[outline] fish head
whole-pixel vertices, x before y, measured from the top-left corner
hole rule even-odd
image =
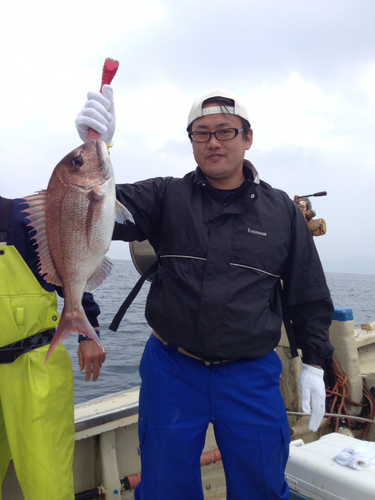
[[[94,187],[103,184],[113,176],[113,171],[108,151],[107,145],[103,141],[95,140],[83,144],[66,155],[56,166],[50,181],[50,185],[55,180],[67,187],[75,185],[85,190],[89,190]]]

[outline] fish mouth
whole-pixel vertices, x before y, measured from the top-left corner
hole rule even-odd
[[[112,168],[110,158],[108,151],[108,147],[104,141],[97,140],[99,141],[96,141],[96,150],[98,159],[100,163],[100,169],[103,175],[107,180],[111,175]]]
[[[97,142],[96,140],[96,147],[98,158],[102,161],[108,161],[109,156],[108,151],[108,149],[106,143],[103,141],[98,140]]]
[[[90,191],[97,186],[106,183],[113,175],[113,171],[107,146],[104,141],[97,140],[89,142],[91,145],[88,151],[88,156],[86,159],[89,163],[94,160],[95,164],[94,171],[86,173],[86,174],[77,178],[74,183],[79,189],[86,191]],[[92,149],[94,145],[95,149]],[[95,145],[92,143],[95,142]]]

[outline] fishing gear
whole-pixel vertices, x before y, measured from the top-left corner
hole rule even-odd
[[[320,191],[322,192],[318,192],[313,194],[298,196],[298,198],[316,197],[324,196],[328,195],[326,191]]]
[[[312,208],[310,197],[318,197],[327,195],[327,191],[321,191],[314,193],[310,194],[301,196],[297,195],[294,196],[294,202],[298,205],[302,212],[306,220],[310,230],[313,236],[318,236],[326,234],[326,223],[324,219],[314,219],[316,212]]]

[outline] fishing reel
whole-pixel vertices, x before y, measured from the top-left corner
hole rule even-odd
[[[314,219],[316,212],[312,208],[311,202],[309,198],[311,197],[326,196],[328,192],[323,191],[312,194],[299,196],[297,195],[294,196],[294,202],[298,205],[302,212],[313,236],[318,236],[326,234],[326,223],[324,219]]]

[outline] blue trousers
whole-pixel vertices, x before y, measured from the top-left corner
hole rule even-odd
[[[142,471],[142,480],[135,492],[135,500],[203,500],[200,463],[207,427],[212,422],[216,440],[221,453],[226,479],[228,500],[274,500],[289,499],[289,491],[284,474],[289,450],[290,436],[288,420],[279,387],[279,380],[282,368],[280,359],[274,351],[263,357],[208,366],[201,362],[178,352],[174,346],[164,344],[152,335],[146,345],[140,364],[140,373],[142,380],[139,405],[139,436]]]

